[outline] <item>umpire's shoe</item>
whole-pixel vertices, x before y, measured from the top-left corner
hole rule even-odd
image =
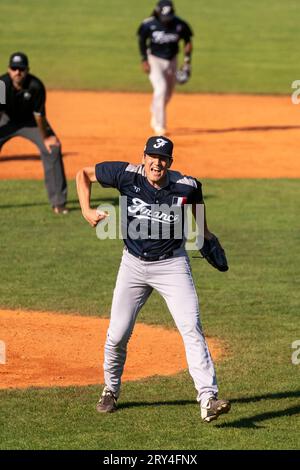
[[[111,413],[116,411],[117,409],[117,398],[111,390],[110,391],[106,385],[105,387],[102,394],[96,407],[97,411],[101,413]]]
[[[57,206],[53,206],[53,212],[56,214],[61,214],[65,215],[69,213],[69,211],[66,207],[65,205],[61,205]]]
[[[205,403],[201,404],[201,417],[204,422],[208,422],[208,423],[216,419],[217,419],[220,414],[228,413],[231,407],[230,402],[226,400],[221,400],[214,396],[211,396]]]

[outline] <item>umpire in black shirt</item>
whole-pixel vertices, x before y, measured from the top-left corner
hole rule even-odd
[[[66,207],[67,187],[61,151],[61,145],[58,139],[47,120],[45,111],[46,91],[42,82],[36,77],[29,73],[29,64],[27,56],[23,53],[17,52],[12,54],[9,61],[8,72],[0,77],[5,86],[5,97],[4,104],[0,104],[0,150],[5,143],[12,138],[18,136],[23,137],[33,142],[39,149],[44,169],[46,186],[49,200],[52,206],[53,210],[56,214],[66,214],[68,211]]]

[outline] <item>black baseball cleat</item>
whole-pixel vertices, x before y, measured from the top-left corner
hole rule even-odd
[[[97,411],[101,413],[111,413],[117,411],[117,398],[111,390],[109,390],[107,386],[105,386],[102,394],[96,407]]]
[[[231,407],[230,402],[226,400],[221,400],[214,396],[211,396],[205,403],[200,405],[201,413],[201,417],[203,421],[208,423],[218,418],[220,414],[224,414],[229,412]]]

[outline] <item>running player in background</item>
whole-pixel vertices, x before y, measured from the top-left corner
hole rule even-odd
[[[189,25],[184,21],[175,15],[173,3],[171,0],[160,0],[154,10],[151,16],[143,21],[138,30],[139,46],[142,62],[143,71],[148,74],[153,88],[153,98],[151,108],[151,126],[156,135],[166,135],[166,107],[172,95],[176,82],[177,60],[177,55],[179,51],[179,44],[180,40],[184,40],[184,62],[185,70],[190,73],[190,68],[192,48],[192,42],[191,38],[193,34]]]

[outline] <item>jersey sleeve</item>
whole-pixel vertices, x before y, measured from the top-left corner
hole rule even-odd
[[[196,180],[197,187],[196,187],[191,195],[189,203],[192,204],[199,204],[203,203],[203,196],[202,189],[202,185],[200,181]]]
[[[191,37],[193,36],[193,32],[191,28],[188,24],[189,23],[183,22],[183,26],[181,34],[182,38],[183,39],[185,43],[187,43],[191,41]]]
[[[39,114],[37,115],[45,116],[46,91],[44,85],[40,82],[36,82],[34,86],[34,91],[33,110],[34,114]]]
[[[126,168],[127,168],[128,164],[127,162],[104,162],[96,164],[95,168],[95,172],[97,180],[104,188],[108,187],[112,187],[120,190],[123,176]]]
[[[138,41],[139,49],[142,60],[147,60],[147,48],[148,30],[147,23],[143,22],[138,29],[137,33],[138,37]]]

